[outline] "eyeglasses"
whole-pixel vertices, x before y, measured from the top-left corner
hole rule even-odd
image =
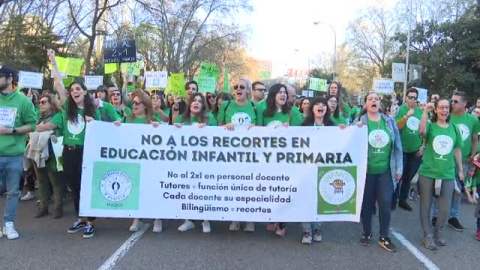
[[[448,106],[438,106],[437,108],[440,110],[450,110],[450,107]]]
[[[247,88],[245,86],[241,85],[235,85],[234,88],[234,90],[237,90],[239,87],[241,90],[245,90]]]
[[[47,104],[49,102],[46,100],[42,100],[38,103],[41,105]]]
[[[417,97],[415,96],[407,96],[408,99],[413,100],[417,100]]]
[[[144,103],[142,102],[133,101],[133,103],[132,101],[133,105],[138,105],[136,106],[141,105]]]
[[[254,89],[254,90],[263,92],[267,92],[267,89],[265,88],[256,88],[258,89]]]
[[[450,103],[457,104],[463,102],[460,100],[453,99],[449,101],[452,102]]]
[[[327,101],[329,102],[327,103],[336,104],[337,104],[337,101],[332,99]]]
[[[214,95],[207,95],[206,98],[209,99],[217,97]]]
[[[121,94],[119,93],[112,93],[112,96],[121,96]]]

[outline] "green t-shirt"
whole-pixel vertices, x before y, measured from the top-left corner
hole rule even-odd
[[[136,117],[133,119],[132,120],[130,116],[126,117],[124,117],[123,122],[124,123],[142,124],[147,124],[147,121],[145,117]]]
[[[120,116],[118,112],[112,104],[106,102],[102,102],[102,106],[97,108],[101,116],[101,120],[107,122],[121,121],[122,117]]]
[[[258,109],[262,111],[265,110],[267,105],[266,104],[266,98],[261,101],[259,102],[254,102],[252,101],[255,105],[257,108]]]
[[[400,132],[402,143],[403,152],[408,153],[412,153],[417,152],[420,148],[422,144],[422,139],[419,132],[419,128],[420,120],[422,116],[423,112],[418,106],[414,110],[414,114],[410,117],[408,119],[404,128],[400,130]],[[409,112],[410,108],[404,104],[399,108],[398,114],[394,119],[398,120],[404,117]]]
[[[361,111],[359,107],[357,106],[353,106],[355,107],[351,108],[350,113],[350,117],[352,121],[357,118]]]
[[[433,179],[452,180],[456,179],[455,174],[456,165],[454,157],[454,148],[461,148],[463,144],[461,135],[459,129],[452,124],[445,128],[440,127],[437,123],[432,123],[428,125],[425,138],[426,140],[426,146],[421,165],[419,169],[419,175]]]
[[[182,116],[183,115],[180,115],[176,118],[175,123],[186,125],[198,124],[199,123],[197,117],[191,118],[189,122],[185,121],[183,121]],[[212,113],[208,112],[210,113],[207,113],[208,119],[208,126],[216,126],[217,124],[217,122],[214,117]]]
[[[84,108],[79,108],[77,112],[77,119],[76,123],[69,120],[67,120],[67,116],[66,109],[61,112],[57,114],[52,118],[51,122],[57,126],[57,128],[61,130],[64,136],[63,143],[65,145],[77,145],[82,146],[84,145],[85,133],[86,122],[84,118]],[[100,113],[96,109],[94,119],[99,121],[101,118]]]
[[[256,125],[261,122],[261,114],[258,109],[254,106],[253,102],[249,101],[244,105],[239,105],[234,101],[226,101],[222,103],[222,104],[219,110],[217,119],[219,123],[225,124],[229,124],[231,123],[237,126],[247,126],[251,124]]]
[[[461,116],[456,116],[453,114],[450,115],[450,123],[455,124],[461,133],[461,137],[463,141],[462,154],[462,158],[464,162],[471,154],[472,138],[472,133],[477,134],[480,132],[480,123],[478,119],[474,116],[470,114],[466,113]]]
[[[339,114],[338,117],[334,117],[333,113],[330,117],[331,121],[337,126],[341,124],[345,125],[347,124],[346,120],[342,114]]]
[[[263,126],[280,126],[287,123],[291,126],[299,126],[302,124],[303,120],[302,116],[303,116],[300,112],[292,109],[290,112],[286,114],[281,112],[277,112],[271,117],[267,117],[263,115],[262,119],[263,119],[262,123],[259,123]]]
[[[385,172],[390,166],[390,158],[392,146],[392,136],[386,125],[386,121],[382,118],[377,122],[368,120],[368,154],[367,169],[367,173],[372,174],[380,174]]]
[[[129,108],[125,106],[126,107],[122,110],[121,108],[115,108],[115,110],[118,116],[122,119],[124,118],[122,117],[128,116],[132,114],[132,110]]]

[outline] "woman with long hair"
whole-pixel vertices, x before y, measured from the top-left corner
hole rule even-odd
[[[182,99],[178,97],[176,97],[175,101],[171,108],[170,123],[175,123],[176,118],[184,113],[186,108],[186,104],[189,103],[190,99],[192,98],[193,94],[198,92],[199,90],[198,85],[196,81],[188,81],[185,85],[185,90],[186,96],[185,100]]]
[[[304,121],[308,114],[308,110],[310,106],[310,99],[308,98],[302,98],[300,101],[300,103],[299,110],[302,115]]]
[[[156,120],[156,121],[169,123],[169,115],[165,113],[166,106],[165,102],[163,98],[163,92],[155,90],[151,92],[151,98],[153,113],[153,115]]]
[[[344,101],[343,90],[342,85],[338,82],[331,82],[327,93],[328,96],[336,96],[337,98],[338,105],[339,109],[339,114],[340,114],[345,118],[343,119],[348,119],[348,118],[350,114],[350,107],[348,106],[348,102]]]
[[[112,90],[110,92],[110,102],[114,107],[118,115],[122,119],[126,116],[131,115],[132,111],[129,107],[125,106],[122,93],[121,92],[118,88],[113,88],[112,86]]]
[[[140,124],[150,124],[154,127],[158,127],[159,125],[153,114],[152,102],[148,94],[147,94],[141,90],[136,90],[131,94],[132,100],[132,114],[124,117],[123,119],[123,123]],[[144,225],[142,221],[138,218],[135,218],[129,228],[129,231],[135,232],[140,230]],[[160,233],[162,230],[162,219],[155,219],[153,229],[153,233]],[[115,121],[114,124],[120,126],[122,122],[119,121]]]
[[[282,84],[275,84],[270,87],[266,101],[266,108],[262,115],[259,125],[266,126],[279,126],[283,125],[290,126],[299,126],[302,122],[302,118],[298,111],[294,111],[287,101],[289,96],[288,97],[287,87]]]
[[[59,218],[63,216],[63,191],[64,186],[57,174],[57,161],[53,151],[51,138],[49,138],[47,143],[41,151],[48,151],[48,159],[43,161],[31,159],[31,163],[38,181],[38,189],[40,201],[39,207],[35,216],[37,219],[48,214],[48,207],[50,196],[50,187],[52,187],[54,202],[53,218]],[[54,116],[61,117],[61,107],[58,99],[52,94],[45,93],[40,96],[39,101],[40,114],[38,118],[37,125],[45,124],[51,121]],[[53,130],[52,134],[56,137],[61,136],[61,132],[58,128]],[[37,131],[29,135],[32,137],[40,138],[40,132]],[[30,143],[30,145],[27,149],[38,148]],[[27,151],[27,157],[29,157],[29,152]]]
[[[215,93],[206,92],[205,96],[207,103],[208,111],[211,112],[215,107],[216,101],[216,97],[217,97]]]
[[[327,99],[330,112],[330,118],[336,125],[341,124],[345,125],[348,123],[347,122],[343,116],[343,115],[340,114],[340,112],[338,104],[338,100],[337,96],[329,96]]]
[[[94,223],[95,218],[91,217],[84,218],[79,216],[79,208],[83,153],[83,149],[85,136],[86,122],[101,119],[100,113],[95,109],[94,101],[88,93],[86,88],[82,83],[74,82],[68,86],[68,98],[64,106],[65,110],[60,114],[56,114],[49,123],[37,125],[37,131],[41,132],[48,130],[60,129],[64,135],[63,164],[65,179],[70,179],[70,188],[72,192],[72,199],[74,204],[75,212],[78,218],[68,230],[69,233],[75,233],[84,229],[83,238],[89,238],[93,237],[95,232]],[[52,64],[56,65],[53,58]],[[60,95],[64,95],[63,91]]]
[[[376,93],[371,92],[365,96],[365,108],[362,112],[359,119],[358,126],[366,125],[368,129],[368,151],[367,170],[363,202],[362,204],[361,219],[363,227],[363,233],[360,241],[361,245],[367,246],[371,243],[372,233],[372,220],[373,210],[376,202],[378,202],[379,208],[380,238],[379,236],[378,244],[386,250],[392,252],[396,251],[396,247],[389,238],[389,234],[393,194],[397,183],[401,178],[403,170],[403,157],[402,146],[399,131],[395,120],[381,112],[380,96]]]
[[[228,93],[223,92],[219,94],[218,95],[215,101],[215,105],[212,111],[211,111],[213,115],[215,118],[216,120],[218,117],[218,113],[221,105],[224,101],[228,101],[232,100],[232,95]]]
[[[436,250],[438,246],[445,246],[446,241],[443,236],[442,231],[448,219],[455,188],[456,173],[460,180],[464,180],[461,148],[463,145],[462,135],[458,127],[450,123],[450,115],[452,111],[452,107],[450,103],[447,99],[438,99],[434,104],[430,103],[426,105],[420,123],[419,131],[426,141],[426,147],[418,173],[419,175],[420,211],[420,220],[424,234],[423,243],[427,249]],[[433,229],[430,222],[432,201],[434,196],[438,196],[438,216]],[[428,123],[428,114],[434,112],[430,123]]]
[[[216,126],[216,121],[211,113],[208,112],[207,107],[207,101],[201,93],[193,93],[184,113],[176,118],[175,126],[180,127],[183,125],[198,125],[199,127],[208,126]],[[190,230],[196,227],[195,226],[194,222],[190,220],[185,220],[183,224],[177,229],[182,232]],[[210,222],[207,220],[203,220],[202,225],[203,233],[210,233],[211,229]]]

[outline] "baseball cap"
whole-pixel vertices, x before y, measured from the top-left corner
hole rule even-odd
[[[0,76],[11,77],[13,77],[15,79],[17,76],[17,72],[15,68],[13,67],[8,66],[4,66],[0,65]]]

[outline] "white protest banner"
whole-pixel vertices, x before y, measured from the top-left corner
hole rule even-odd
[[[167,83],[168,77],[167,71],[148,71],[150,72],[145,72],[145,85],[146,89],[155,88],[165,88],[167,87]]]
[[[418,97],[417,101],[423,103],[427,103],[428,97],[428,91],[427,89],[415,87],[417,89],[418,93]]]
[[[402,83],[406,82],[406,77],[405,64],[403,63],[392,63],[392,78],[394,81],[395,82],[402,82]]]
[[[43,75],[42,73],[28,72],[24,71],[20,71],[19,74],[19,78],[18,82],[19,86],[27,88],[43,89]]]
[[[392,79],[386,78],[383,78],[379,79],[374,79],[373,85],[372,89],[373,87],[374,92],[381,94],[392,94],[394,90],[394,82]]]
[[[87,90],[97,90],[98,86],[103,85],[103,76],[92,76],[88,75],[90,76],[85,76],[85,85],[87,88]]]
[[[93,121],[87,124],[81,187],[80,216],[138,218],[185,219],[266,222],[359,221],[365,183],[367,152],[367,128],[349,127],[343,130],[337,127],[305,127],[271,128],[267,127],[237,128],[231,132],[221,127],[207,127],[187,126],[179,127],[164,125],[154,128],[150,125],[124,124],[118,127],[109,122]],[[115,136],[98,136],[98,134],[115,134]]]

